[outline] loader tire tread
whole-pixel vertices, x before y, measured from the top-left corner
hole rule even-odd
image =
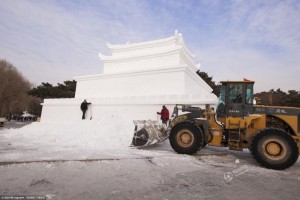
[[[252,139],[250,147],[250,151],[253,156],[257,162],[268,169],[281,170],[291,167],[297,160],[299,156],[298,153],[298,148],[297,144],[291,136],[286,132],[280,129],[272,128],[267,128],[258,132]],[[273,139],[278,141],[284,145],[281,147],[285,152],[286,150],[286,154],[283,158],[277,159],[276,158],[272,159],[272,156],[268,156],[266,152],[266,147],[262,145],[266,140],[273,140]]]
[[[185,121],[178,124],[174,127],[172,129],[169,136],[169,139],[171,147],[178,153],[181,154],[187,154],[191,155],[197,153],[197,151],[199,151],[203,145],[203,136],[202,132],[194,123],[189,121]],[[188,147],[184,147],[179,144],[177,140],[177,134],[181,132],[182,130],[186,130],[193,134],[194,139],[193,143],[189,146]]]

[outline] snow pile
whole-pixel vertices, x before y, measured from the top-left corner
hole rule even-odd
[[[26,144],[27,147],[35,148],[36,147],[40,148],[42,146],[46,148],[52,147],[66,147],[90,149],[128,149],[132,141],[134,130],[134,126],[132,121],[126,120],[126,117],[118,113],[104,116],[99,120],[82,120],[74,122],[48,123],[36,122],[19,129],[11,129],[6,131],[2,136],[12,142],[14,147]]]

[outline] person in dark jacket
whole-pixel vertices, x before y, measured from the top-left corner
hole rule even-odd
[[[86,98],[81,104],[80,109],[81,107],[82,113],[83,111],[82,119],[85,119],[85,115],[87,110],[88,110],[88,105],[92,103],[89,102],[89,104],[86,100]]]
[[[167,106],[163,105],[161,112],[157,112],[157,114],[161,115],[161,117],[162,123],[167,125],[167,123],[169,119],[169,110],[165,107]]]

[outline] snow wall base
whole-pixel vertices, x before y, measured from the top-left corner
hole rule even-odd
[[[113,120],[114,116],[122,116],[127,123],[131,123],[133,127],[133,120],[160,120],[160,116],[156,113],[161,111],[162,105],[166,105],[171,115],[175,104],[188,104],[204,108],[206,104],[210,104],[214,108],[216,104],[215,100],[208,101],[200,100],[203,99],[208,99],[207,97],[192,95],[170,95],[172,96],[136,97],[119,98],[115,97],[111,98],[87,98],[86,100],[91,103],[86,114],[86,120],[90,120],[90,118],[97,121],[102,119],[105,117]],[[69,99],[45,99],[43,105],[41,120],[42,123],[46,122],[57,123],[73,123],[82,121],[82,113],[80,106],[84,99],[78,98],[71,98]]]

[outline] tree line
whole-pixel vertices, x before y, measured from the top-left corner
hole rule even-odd
[[[295,90],[289,90],[287,93],[282,91],[281,89],[276,89],[278,90],[271,89],[271,90],[267,92],[263,91],[265,92],[256,93],[254,96],[259,98],[261,99],[261,103],[262,105],[279,106],[300,107],[300,92]]]
[[[23,77],[23,75],[10,63],[5,60],[0,60],[0,115],[5,116],[12,113],[21,113],[26,109],[32,113],[37,113],[40,108],[35,108],[40,106],[40,102],[33,97],[28,95],[27,93],[32,87],[31,83]]]
[[[58,83],[58,85],[54,86],[47,82],[35,87],[28,91],[28,94],[43,100],[43,99],[48,98],[75,98],[76,83],[73,79],[73,81],[66,81],[62,84]],[[273,89],[267,92],[256,93],[253,97],[260,97],[262,105],[277,106],[285,106],[300,107],[300,92],[293,90],[289,90],[288,93],[284,92],[279,89],[275,90]],[[213,93],[218,97],[220,93],[221,84],[214,81],[212,76],[210,76],[205,72],[197,71],[196,73],[213,89]]]
[[[26,110],[30,113],[40,116],[42,108],[41,104],[45,98],[75,98],[76,82],[68,80],[54,86],[46,81],[35,87],[27,80],[23,76],[13,65],[5,60],[0,60],[0,116],[5,116],[11,114],[20,114]],[[260,98],[263,105],[278,106],[287,106],[300,107],[300,91],[290,90],[287,93],[279,89],[275,90],[273,89],[269,91],[257,93],[253,96]],[[212,76],[210,76],[205,72],[197,71],[196,73],[213,89],[213,93],[218,97],[220,93],[221,84],[214,81]]]
[[[76,84],[75,80],[71,81],[64,81],[64,83],[63,84],[59,83],[58,84],[57,86],[53,86],[53,85],[47,82],[45,84],[44,82],[40,85],[36,87],[35,87],[28,91],[28,94],[41,99],[52,98],[74,98],[75,96]]]
[[[35,115],[40,116],[42,108],[41,104],[45,98],[72,98],[75,96],[76,82],[74,81],[64,81],[64,83],[58,83],[57,87],[49,83],[43,83],[35,88],[17,69],[17,68],[7,61],[2,59],[0,61],[0,117],[9,116],[13,114],[21,115],[25,110],[30,113]]]

